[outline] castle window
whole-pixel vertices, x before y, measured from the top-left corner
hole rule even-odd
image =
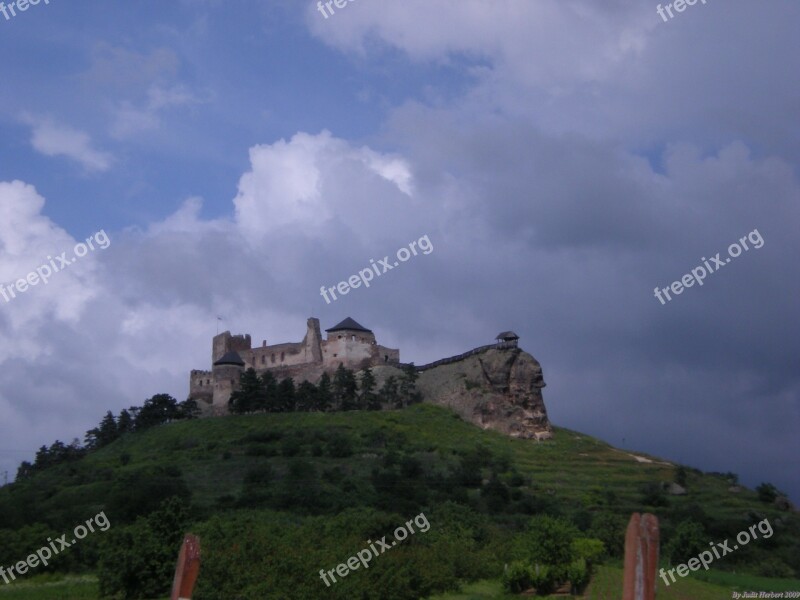
[[[356,341],[356,336],[354,335],[352,335],[352,341]]]
[[[285,353],[283,351],[281,354],[281,362],[283,362],[285,357]]]
[[[388,355],[385,355],[384,359],[386,363],[387,361],[388,363]]]
[[[271,356],[271,362],[274,363],[275,363],[276,360],[274,352]]]
[[[342,336],[340,335],[337,336],[338,339],[342,339]]]
[[[207,386],[209,383],[210,385],[210,381],[208,378],[206,381]]]
[[[266,359],[265,355],[262,355],[261,359],[262,359],[261,361],[262,365],[265,364],[265,359]]]
[[[338,356],[338,354],[334,353],[333,356],[334,358]]]
[[[202,380],[200,380],[199,385],[201,388],[203,384]]]

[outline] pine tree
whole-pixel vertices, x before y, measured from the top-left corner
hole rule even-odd
[[[308,412],[317,409],[319,392],[318,388],[308,381],[304,381],[297,387],[296,400],[296,410],[300,412]]]
[[[381,406],[380,399],[375,392],[376,384],[375,378],[370,368],[366,368],[362,370],[360,382],[360,408],[367,410],[380,410]]]
[[[317,402],[315,410],[322,412],[330,410],[333,400],[332,385],[330,377],[327,372],[324,371],[317,386]]]
[[[296,391],[294,382],[292,378],[285,378],[279,383],[277,390],[277,401],[276,403],[282,412],[294,412],[296,409]]]
[[[259,406],[258,410],[263,410],[267,412],[278,412],[281,410],[278,402],[278,383],[274,375],[269,371],[267,371],[262,374],[261,378],[263,393],[259,400]]]
[[[253,368],[249,368],[240,375],[240,382],[239,389],[233,392],[229,400],[229,406],[232,413],[239,414],[243,414],[253,412],[257,410],[263,393],[263,387],[262,382]]]
[[[399,389],[400,401],[397,408],[401,408],[421,401],[421,396],[416,389],[416,381],[419,376],[413,363],[402,366],[403,374],[400,380]]]
[[[108,411],[100,423],[98,427],[92,429],[87,432],[84,439],[87,449],[92,450],[98,449],[109,444],[119,437],[118,425],[112,412]]]
[[[346,369],[341,362],[334,375],[333,384],[333,394],[336,405],[339,410],[353,410],[357,408],[357,383],[353,371]]]
[[[117,426],[118,434],[121,435],[134,431],[134,420],[130,413],[127,409],[123,409],[120,414],[117,422]]]
[[[398,407],[398,402],[402,407],[402,401],[399,394],[397,380],[395,376],[391,374],[385,381],[380,391],[380,395],[384,402],[393,407]]]

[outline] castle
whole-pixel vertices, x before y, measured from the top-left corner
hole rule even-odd
[[[277,379],[291,377],[298,381],[307,380],[315,383],[325,371],[332,372],[341,364],[350,369],[356,370],[381,365],[400,366],[399,350],[385,347],[378,344],[372,331],[348,317],[333,327],[326,330],[327,339],[322,339],[319,318],[308,318],[306,336],[298,343],[285,343],[270,345],[264,339],[260,347],[252,348],[251,335],[232,335],[229,330],[217,335],[212,340],[212,370],[192,370],[190,376],[190,398],[196,401],[204,414],[223,414],[227,412],[230,396],[238,387],[240,374],[248,368],[254,368],[259,374],[270,370]]]

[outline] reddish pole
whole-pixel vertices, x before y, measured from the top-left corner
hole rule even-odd
[[[191,600],[196,581],[199,574],[200,564],[200,541],[198,537],[191,534],[187,534],[184,539],[179,555],[170,600]]]
[[[633,512],[626,532],[625,547],[623,593],[623,600],[654,600],[659,551],[659,528],[657,516],[648,513],[641,515]]]

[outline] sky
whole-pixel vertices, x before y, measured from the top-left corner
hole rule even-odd
[[[374,331],[379,343],[401,350],[401,360],[422,364],[492,342],[497,332],[512,329],[543,368],[545,401],[552,423],[706,471],[736,472],[747,486],[770,481],[800,504],[800,345],[798,239],[800,220],[800,4],[792,0],[709,0],[659,15],[657,3],[628,0],[351,0],[329,9],[305,0],[42,1],[0,19],[0,275],[0,470],[10,474],[41,445],[82,436],[109,410],[116,412],[161,392],[186,399],[190,369],[210,369],[211,340],[219,327],[273,343],[301,341],[308,317],[319,317],[324,330],[349,315]],[[327,302],[320,292],[386,258],[392,270]],[[426,236],[432,250],[396,262],[396,251]]]

